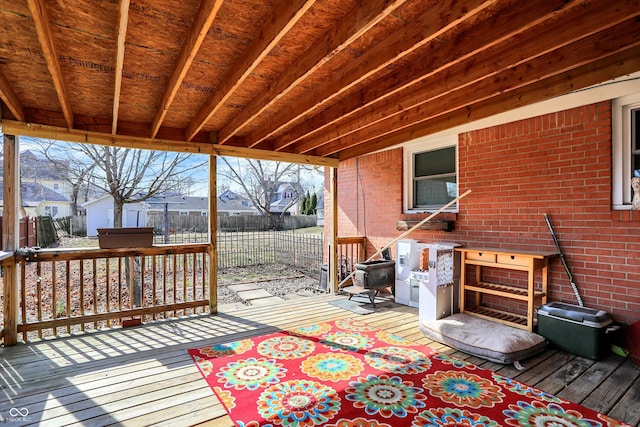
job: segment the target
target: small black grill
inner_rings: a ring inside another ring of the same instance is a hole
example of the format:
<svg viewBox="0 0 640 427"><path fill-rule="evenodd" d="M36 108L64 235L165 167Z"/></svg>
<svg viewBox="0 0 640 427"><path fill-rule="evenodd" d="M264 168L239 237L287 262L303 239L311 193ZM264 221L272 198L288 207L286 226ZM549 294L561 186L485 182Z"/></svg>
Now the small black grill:
<svg viewBox="0 0 640 427"><path fill-rule="evenodd" d="M355 264L354 285L369 291L368 296L374 306L375 297L381 289L390 288L393 295L395 295L395 260L375 260Z"/></svg>

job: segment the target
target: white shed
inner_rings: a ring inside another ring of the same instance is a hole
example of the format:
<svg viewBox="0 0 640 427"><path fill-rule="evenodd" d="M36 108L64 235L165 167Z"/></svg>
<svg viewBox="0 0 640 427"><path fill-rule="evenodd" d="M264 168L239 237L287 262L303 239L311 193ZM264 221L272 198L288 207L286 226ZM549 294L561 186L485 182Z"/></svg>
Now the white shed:
<svg viewBox="0 0 640 427"><path fill-rule="evenodd" d="M114 226L114 219L113 198L109 195L86 202L82 205L86 210L87 236L92 237L97 236L97 228L110 228ZM122 227L145 227L147 220L147 211L150 206L142 201L137 203L128 203L123 206L123 210Z"/></svg>

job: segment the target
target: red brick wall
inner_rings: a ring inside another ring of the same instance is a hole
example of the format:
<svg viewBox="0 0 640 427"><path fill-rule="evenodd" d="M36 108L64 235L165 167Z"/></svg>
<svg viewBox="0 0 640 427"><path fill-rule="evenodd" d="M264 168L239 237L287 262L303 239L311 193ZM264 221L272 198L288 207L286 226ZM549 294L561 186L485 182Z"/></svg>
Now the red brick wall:
<svg viewBox="0 0 640 427"><path fill-rule="evenodd" d="M596 104L466 133L459 135L459 192L471 189L472 193L461 202L454 232L422 231L413 233L408 237L426 241L448 240L470 245L544 251L556 250L542 213L549 215L585 305L611 312L617 321L631 323L640 320L640 211L611 211L611 102ZM368 237L370 254L400 234L396 229L396 221L403 219L421 219L425 215L402 215L402 149L396 149L342 162L338 170L339 216L339 236L359 234ZM554 259L550 269L550 300L577 303L565 271L558 259ZM496 274L497 279L521 281L520 277Z"/></svg>

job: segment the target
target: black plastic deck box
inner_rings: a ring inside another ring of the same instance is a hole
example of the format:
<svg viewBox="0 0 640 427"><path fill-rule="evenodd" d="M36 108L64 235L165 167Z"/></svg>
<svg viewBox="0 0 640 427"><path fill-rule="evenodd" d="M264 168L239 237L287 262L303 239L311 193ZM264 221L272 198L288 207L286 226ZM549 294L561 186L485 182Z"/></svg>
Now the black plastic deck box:
<svg viewBox="0 0 640 427"><path fill-rule="evenodd" d="M606 330L612 325L612 320L609 314L605 311L583 307L575 305L557 302L553 302L541 306L538 310L538 333L547 339L553 346L564 351L580 356L596 360L609 354L611 341Z"/></svg>

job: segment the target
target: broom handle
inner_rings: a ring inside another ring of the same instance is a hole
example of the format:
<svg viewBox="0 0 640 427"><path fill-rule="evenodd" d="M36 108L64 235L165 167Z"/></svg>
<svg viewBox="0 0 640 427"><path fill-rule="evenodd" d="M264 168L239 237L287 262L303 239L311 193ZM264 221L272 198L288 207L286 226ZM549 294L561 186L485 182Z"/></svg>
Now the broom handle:
<svg viewBox="0 0 640 427"><path fill-rule="evenodd" d="M405 237L409 234L417 229L425 223L429 221L442 212L447 209L454 204L471 193L471 188L459 196L443 206L435 212L430 215L422 220L412 227L388 243L368 258L365 262L371 261L375 257L381 253L399 240ZM338 288L342 287L342 285L348 281L355 273L355 271L353 271L338 284Z"/></svg>

